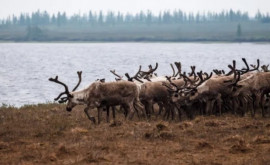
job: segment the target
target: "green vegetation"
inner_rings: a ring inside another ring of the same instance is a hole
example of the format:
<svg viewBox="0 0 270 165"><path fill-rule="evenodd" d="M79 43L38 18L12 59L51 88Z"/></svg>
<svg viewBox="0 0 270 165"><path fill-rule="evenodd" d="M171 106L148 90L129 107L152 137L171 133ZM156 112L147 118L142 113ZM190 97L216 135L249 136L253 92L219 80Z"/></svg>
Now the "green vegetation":
<svg viewBox="0 0 270 165"><path fill-rule="evenodd" d="M127 13L127 14L111 12L104 13L100 11L97 13L91 11L87 14L75 14L69 17L64 13L59 13L51 15L47 11L42 12L38 11L31 14L21 14L19 17L13 16L0 21L0 40L3 41L250 41L270 41L270 16L259 11L255 17L251 17L245 12L229 10L218 13L211 12L203 13L186 13L180 10L176 10L172 12L168 11L160 12L157 16L150 11L137 13L132 15Z"/></svg>

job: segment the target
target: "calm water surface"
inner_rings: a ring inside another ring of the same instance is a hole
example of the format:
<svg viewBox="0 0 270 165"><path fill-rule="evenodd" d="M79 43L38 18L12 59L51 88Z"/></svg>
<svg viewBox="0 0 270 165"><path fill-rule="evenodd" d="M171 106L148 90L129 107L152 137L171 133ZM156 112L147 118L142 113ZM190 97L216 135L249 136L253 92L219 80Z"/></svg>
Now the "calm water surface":
<svg viewBox="0 0 270 165"><path fill-rule="evenodd" d="M242 67L241 57L245 57L249 63L255 63L258 57L264 65L270 63L270 44L236 43L141 43L0 43L0 104L3 103L17 106L21 106L25 104L33 104L51 102L60 92L64 91L63 87L57 84L48 81L48 78L58 75L60 80L68 84L69 88L73 88L78 80L76 72L82 69L83 73L81 86L78 88L84 88L97 79L106 77L106 81L110 81L114 80L114 76L108 70L115 69L118 73L123 75L127 72L133 75L138 69L141 64L145 71L150 63L153 65L158 61L159 67L157 71L158 75L171 75L172 72L169 64L180 60L184 70L189 71L189 66L196 65L198 70L208 71L209 72L213 69L227 69L227 65L231 63L234 58L238 62L236 66Z"/></svg>

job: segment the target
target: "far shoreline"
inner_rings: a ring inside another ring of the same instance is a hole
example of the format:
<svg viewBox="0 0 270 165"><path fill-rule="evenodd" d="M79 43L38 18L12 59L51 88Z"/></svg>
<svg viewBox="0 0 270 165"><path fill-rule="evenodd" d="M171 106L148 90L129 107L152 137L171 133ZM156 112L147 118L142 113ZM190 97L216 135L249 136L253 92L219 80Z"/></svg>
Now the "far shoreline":
<svg viewBox="0 0 270 165"><path fill-rule="evenodd" d="M225 41L219 40L221 41L209 40L205 41L199 40L179 41L162 41L164 40L150 41L147 40L143 41L136 41L132 40L128 41L120 41L122 40L116 41L10 41L0 40L0 44L11 43L17 43L28 44L26 43L33 44L55 44L62 43L71 44L75 44L100 43L154 43L152 44L159 43L192 43L211 44L221 44L225 43L226 44L235 43L239 43L239 44L243 43L262 44L270 44L270 40L268 41L259 40L253 41L254 40L236 41Z"/></svg>

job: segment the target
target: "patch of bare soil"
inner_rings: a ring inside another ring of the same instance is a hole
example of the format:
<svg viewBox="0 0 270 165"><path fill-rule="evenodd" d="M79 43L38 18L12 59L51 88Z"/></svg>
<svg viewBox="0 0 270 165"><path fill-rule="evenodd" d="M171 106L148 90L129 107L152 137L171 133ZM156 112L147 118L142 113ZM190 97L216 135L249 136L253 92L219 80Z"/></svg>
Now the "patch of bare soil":
<svg viewBox="0 0 270 165"><path fill-rule="evenodd" d="M154 117L148 121L134 117L133 121L129 121L125 119L123 114L119 112L116 115L116 121L110 121L108 124L105 119L105 111L101 125L96 125L92 124L85 115L83 111L83 107L77 107L71 112L65 111L65 107L57 104L45 104L47 105L26 106L19 109L3 107L0 108L0 164L135 164L147 165L152 164L212 164L216 165L227 164L270 164L270 118L265 118L239 117L232 115L224 115L219 117L211 116L197 116L194 120L174 121L164 122L161 117ZM90 112L96 117L96 109Z"/></svg>

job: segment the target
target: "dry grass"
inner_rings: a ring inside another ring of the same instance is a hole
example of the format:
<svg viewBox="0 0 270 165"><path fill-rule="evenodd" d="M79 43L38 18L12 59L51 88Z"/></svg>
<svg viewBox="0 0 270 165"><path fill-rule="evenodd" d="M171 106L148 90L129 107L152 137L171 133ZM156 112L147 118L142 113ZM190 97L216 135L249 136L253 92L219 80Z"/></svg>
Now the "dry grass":
<svg viewBox="0 0 270 165"><path fill-rule="evenodd" d="M259 117L255 119L248 117L238 117L230 115L225 115L221 117L216 117L212 116L206 117L198 116L193 121L173 122L165 122L159 119L155 120L146 121L135 119L135 121L125 121L122 114L117 114L117 122L106 123L104 119L100 125L93 125L86 117L83 111L83 107L76 108L70 113L65 111L63 106L55 104L45 104L47 105L26 106L19 109L4 107L0 108L0 164L106 164L217 164L270 164L270 132L269 130L270 122L269 118L264 119Z"/></svg>

